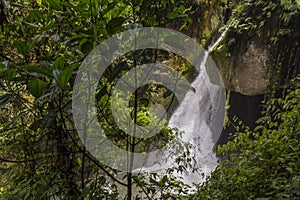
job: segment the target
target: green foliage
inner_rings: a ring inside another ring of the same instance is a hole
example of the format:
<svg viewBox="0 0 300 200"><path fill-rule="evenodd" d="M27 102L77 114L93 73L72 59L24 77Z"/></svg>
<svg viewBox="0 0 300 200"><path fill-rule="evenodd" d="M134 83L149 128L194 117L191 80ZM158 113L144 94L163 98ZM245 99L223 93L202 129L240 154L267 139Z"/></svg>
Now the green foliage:
<svg viewBox="0 0 300 200"><path fill-rule="evenodd" d="M266 104L267 108L273 111L271 117L267 114L259 120L260 125L252 132L246 127L241 131L236 133L234 139L225 145L218 148L218 154L224 158L220 160L220 164L207 181L199 187L198 194L191 199L300 199L300 148L299 144L300 136L300 115L299 111L300 105L300 97L299 93L300 83L300 76L291 81L290 87L287 89L287 93L284 97L273 99L271 103Z"/></svg>
<svg viewBox="0 0 300 200"><path fill-rule="evenodd" d="M129 173L125 176L121 176L119 172L101 164L86 151L76 133L72 118L71 107L72 89L78 68L84 59L96 45L113 35L130 28L130 24L135 23L145 26L165 26L189 10L181 1L167 0L150 1L146 0L129 1L87 0L73 0L69 1L49 0L23 1L4 1L8 22L4 24L4 31L0 33L0 162L0 198L7 199L115 199L124 198L123 190L132 190L131 186L135 185L144 195L151 195L156 197L173 196L162 191L167 188L178 193L184 193L183 185L178 180L166 178L171 176L171 172L161 178L154 174L134 176ZM121 131L117 130L107 103L111 101L111 91L117 78L125 74L129 69L135 67L128 58L129 68L117 68L107 73L108 81L100 81L97 96L98 104L109 121L99 119L109 137L124 149L136 144ZM142 141L136 149L140 151L145 151L148 144L166 145L163 141L168 141L176 131L164 127L159 135L148 140ZM139 105L137 109L137 124L145 125L151 122L148 105ZM181 167L175 171L182 171L189 166L185 163L187 156L177 160ZM182 27L189 21L186 15L179 18L186 20ZM184 146L179 146L178 151L183 152Z"/></svg>
<svg viewBox="0 0 300 200"><path fill-rule="evenodd" d="M251 39L256 38L260 38L263 44L267 46L271 45L274 48L278 48L283 45L279 42L284 40L288 37L295 38L298 30L300 15L300 6L299 2L288 0L265 1L261 0L257 1L253 0L239 1L236 5L232 6L233 14L228 23L229 28L226 41L223 46L230 55L238 55L243 48L248 45L247 42Z"/></svg>
<svg viewBox="0 0 300 200"><path fill-rule="evenodd" d="M281 0L269 0L263 1L247 0L245 1L239 1L235 4L230 5L233 11L232 15L226 26L228 30L225 37L215 50L214 55L220 62L224 62L226 67L224 75L225 82L231 90L233 86L232 79L235 72L235 67L239 65L240 57L248 57L247 51L252 44L257 50L262 49L266 52L266 67L267 93L274 93L281 88L281 85L287 84L291 78L294 78L299 72L299 60L294 58L300 57L299 48L300 41L299 38L300 14L300 6L299 1Z"/></svg>
<svg viewBox="0 0 300 200"><path fill-rule="evenodd" d="M47 83L39 79L35 79L31 80L28 84L28 91L35 97L40 97L43 93L43 92L46 88L47 87Z"/></svg>
<svg viewBox="0 0 300 200"><path fill-rule="evenodd" d="M161 176L155 173L147 174L123 174L100 163L87 152L77 135L72 119L71 104L72 89L77 71L84 59L96 45L113 35L133 26L170 26L176 24L181 31L191 22L190 14L200 18L200 22L208 23L215 7L219 9L217 1L202 1L195 6L191 1L161 0L110 1L106 0L43 0L29 1L3 1L8 21L4 25L4 31L0 33L0 178L0 199L122 199L133 189L150 199L175 199L182 195L186 195L187 186L173 177L174 173L182 173L192 167L187 144L178 143L178 148L173 150L175 155L181 155L176 159L177 167L169 169L165 175ZM237 134L236 139L219 149L219 153L228 157L221 164L208 181L199 190L199 198L208 199L244 198L299 197L299 135L295 134L299 132L299 78L293 82L298 85L291 88L285 98L276 99L269 105L267 114L261 123L266 126L258 127L255 133L246 132ZM137 52L129 52L124 59L108 68L97 89L97 103L99 115L104 114L99 120L107 136L121 148L128 149L133 146L137 152L148 152L148 147L159 148L165 145L178 131L163 127L160 134L145 140L137 141L135 137L130 137L117 128L109 107L111 103L111 93L118 79L137 64L142 64L150 61L155 62L166 57L166 53L148 52L140 55L141 60L136 60L132 55ZM248 1L237 7L230 30L233 36L244 34L261 35L270 28L265 24L272 24L272 16L278 16L281 27L269 36L271 43L275 43L283 37L290 36L296 28L300 7L289 0L272 2L268 1ZM149 124L154 119L150 116L149 108L156 103L153 97L157 95L162 97L165 107L172 98L172 93L159 85L153 84L144 89L144 94L140 96L138 92L134 94L129 109L137 123L142 126ZM190 73L191 69L186 65L182 71L183 76ZM201 39L209 37L204 34L206 30L201 30ZM230 40L229 48L233 46L238 39ZM249 135L254 135L257 140L250 140ZM257 7L261 7L260 12L255 13ZM137 106L133 103L138 95ZM276 15L276 10L283 11ZM120 106L125 103L120 101Z"/></svg>
<svg viewBox="0 0 300 200"><path fill-rule="evenodd" d="M299 16L300 4L296 3L289 0L265 1L259 1L247 0L235 8L231 23L231 25L235 30L239 34L248 32L249 36L254 34L258 34L258 36L268 37L269 34L263 36L260 34L266 33L267 30L275 26L270 23L276 23L276 25L281 25L275 30L270 31L275 31L282 30L287 27L292 28L296 28L292 25Z"/></svg>

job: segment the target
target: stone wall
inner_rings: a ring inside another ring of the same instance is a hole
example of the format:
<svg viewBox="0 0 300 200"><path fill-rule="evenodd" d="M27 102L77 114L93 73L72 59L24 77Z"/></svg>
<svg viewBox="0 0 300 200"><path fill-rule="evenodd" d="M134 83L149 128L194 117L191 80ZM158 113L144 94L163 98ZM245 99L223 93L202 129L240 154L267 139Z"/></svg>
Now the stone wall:
<svg viewBox="0 0 300 200"><path fill-rule="evenodd" d="M226 53L221 50L217 50L212 53L212 57L220 71L223 78L224 84L226 88L239 93L252 96L253 95L263 94L266 92L266 88L268 77L267 75L268 71L269 56L270 52L267 47L258 42L258 40L252 39L254 40L247 41L247 45L241 47L238 53L229 57L226 56Z"/></svg>

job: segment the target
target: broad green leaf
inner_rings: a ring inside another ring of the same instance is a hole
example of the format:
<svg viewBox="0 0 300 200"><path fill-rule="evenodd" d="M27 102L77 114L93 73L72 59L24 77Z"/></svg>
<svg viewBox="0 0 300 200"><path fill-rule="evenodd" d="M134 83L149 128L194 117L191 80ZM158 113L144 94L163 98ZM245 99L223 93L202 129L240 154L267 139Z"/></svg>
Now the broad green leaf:
<svg viewBox="0 0 300 200"><path fill-rule="evenodd" d="M17 71L14 69L6 69L8 70L4 70L3 73L3 78L5 78L9 80L11 80L17 75Z"/></svg>
<svg viewBox="0 0 300 200"><path fill-rule="evenodd" d="M52 70L59 69L57 70L62 70L64 67L64 59L62 57L58 57L55 61L52 67L51 68Z"/></svg>
<svg viewBox="0 0 300 200"><path fill-rule="evenodd" d="M35 66L25 66L22 68L29 72L33 72L37 73L51 77L53 77L53 75L50 70L43 68Z"/></svg>
<svg viewBox="0 0 300 200"><path fill-rule="evenodd" d="M61 71L56 69L57 70L53 70L53 74L55 79L60 87L63 89L66 87L69 80L72 74L73 70L73 68L72 67L69 67L65 68L65 69Z"/></svg>
<svg viewBox="0 0 300 200"><path fill-rule="evenodd" d="M40 97L43 93L47 86L47 83L39 79L34 79L29 82L27 86L29 91L32 95L36 97Z"/></svg>
<svg viewBox="0 0 300 200"><path fill-rule="evenodd" d="M31 40L28 44L28 50L27 48L28 52L29 53L36 43L37 41L37 39L35 39Z"/></svg>
<svg viewBox="0 0 300 200"><path fill-rule="evenodd" d="M13 46L17 48L18 52L22 54L23 55L27 55L29 52L29 48L26 43L22 41L16 41L18 40L14 41Z"/></svg>
<svg viewBox="0 0 300 200"><path fill-rule="evenodd" d="M64 88L66 87L69 80L72 74L73 70L71 67L69 67L65 69L59 74L59 79L61 87Z"/></svg>
<svg viewBox="0 0 300 200"><path fill-rule="evenodd" d="M27 43L22 41L14 41L13 45L17 48L18 52L25 56L27 55L34 46L37 40L35 39Z"/></svg>

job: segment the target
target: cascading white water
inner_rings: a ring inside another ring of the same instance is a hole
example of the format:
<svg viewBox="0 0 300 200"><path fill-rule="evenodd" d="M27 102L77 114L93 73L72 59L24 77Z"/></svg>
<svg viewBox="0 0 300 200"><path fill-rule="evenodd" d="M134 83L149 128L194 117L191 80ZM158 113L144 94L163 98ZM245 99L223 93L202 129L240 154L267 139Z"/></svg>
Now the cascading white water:
<svg viewBox="0 0 300 200"><path fill-rule="evenodd" d="M169 127L176 128L184 134L178 139L193 146L190 152L193 155L189 155L195 159L193 166L198 171L188 170L183 174L175 171L172 175L186 184L190 186L189 192L193 192L196 188L194 184L197 184L205 181L206 177L215 169L218 163L218 159L212 150L216 142L216 136L219 137L223 124L223 116L218 116L224 114L225 104L225 91L221 82L220 84L221 78L215 66L211 66L207 68L207 66L212 65L212 61L209 57L209 53L223 38L226 33L227 28L216 41L214 44L209 47L207 51L204 52L200 66L199 74L191 85L196 91L189 90L185 95L180 104L171 117L168 124ZM179 168L172 156L172 149L174 146L170 145L169 147L164 149L162 152L157 154L160 158L158 163L156 157L152 158L148 158L149 164L144 167L133 170L133 173L154 172L158 174L157 179L161 178L169 168ZM143 199L148 199L144 195L139 193L140 197ZM164 191L166 192L177 193L171 189L170 191Z"/></svg>
<svg viewBox="0 0 300 200"><path fill-rule="evenodd" d="M182 141L190 143L193 145L192 156L195 160L194 167L198 168L198 172L187 172L182 175L177 174L183 178L183 182L189 185L200 183L204 181L207 176L216 168L218 159L212 151L212 149L215 144L213 140L212 132L210 126L213 107L212 99L219 89L210 82L205 66L207 61L209 52L222 40L227 30L225 30L213 45L212 44L204 54L201 64L199 74L191 86L196 90L194 91L190 91L185 95L184 99L172 115L168 125L173 128L178 128L178 130L183 131Z"/></svg>

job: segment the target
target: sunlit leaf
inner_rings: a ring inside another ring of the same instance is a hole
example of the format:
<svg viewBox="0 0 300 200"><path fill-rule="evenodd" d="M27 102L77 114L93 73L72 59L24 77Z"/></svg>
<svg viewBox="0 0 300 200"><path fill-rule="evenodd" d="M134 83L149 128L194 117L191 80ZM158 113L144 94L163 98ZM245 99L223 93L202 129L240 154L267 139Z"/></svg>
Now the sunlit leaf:
<svg viewBox="0 0 300 200"><path fill-rule="evenodd" d="M57 69L62 70L64 67L64 59L62 57L58 57L55 61L52 67L51 68L52 70Z"/></svg>
<svg viewBox="0 0 300 200"><path fill-rule="evenodd" d="M38 5L41 6L42 2L42 0L37 0Z"/></svg>

